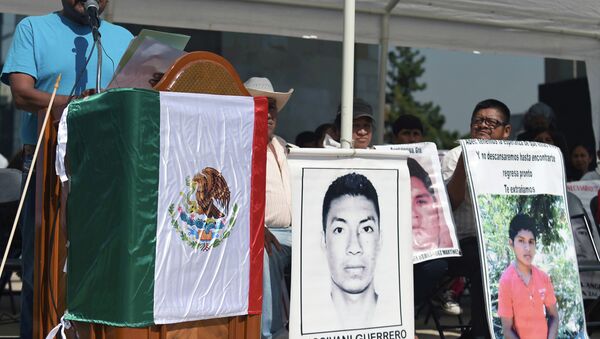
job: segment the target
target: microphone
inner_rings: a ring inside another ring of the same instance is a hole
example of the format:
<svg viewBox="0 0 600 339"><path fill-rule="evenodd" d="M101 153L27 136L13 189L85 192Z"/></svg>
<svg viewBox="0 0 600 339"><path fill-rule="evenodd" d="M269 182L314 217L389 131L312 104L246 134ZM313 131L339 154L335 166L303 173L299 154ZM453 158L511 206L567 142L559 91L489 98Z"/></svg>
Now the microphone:
<svg viewBox="0 0 600 339"><path fill-rule="evenodd" d="M99 4L97 0L84 0L84 6L89 20L89 24L91 28L94 41L97 41L100 35L98 30L99 28Z"/></svg>

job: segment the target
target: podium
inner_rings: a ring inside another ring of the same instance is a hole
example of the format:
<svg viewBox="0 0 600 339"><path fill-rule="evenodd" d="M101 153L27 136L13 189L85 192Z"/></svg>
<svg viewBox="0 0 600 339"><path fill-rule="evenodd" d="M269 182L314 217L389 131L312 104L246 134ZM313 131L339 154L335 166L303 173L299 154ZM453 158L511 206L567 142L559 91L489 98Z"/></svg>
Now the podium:
<svg viewBox="0 0 600 339"><path fill-rule="evenodd" d="M37 165L36 210L36 235L34 285L34 338L43 338L57 324L67 308L67 279L65 271L66 266L68 235L67 215L68 185L62 186L55 173L55 156L57 125L53 123L46 128L43 148ZM74 326L66 332L69 337L94 338L260 338L260 315L254 314L160 325L153 325L142 327L125 327L96 323L76 321L72 322ZM210 82L210 94L222 92L231 95L248 95L229 63L212 54L207 60L211 70L202 78L197 75L207 62L206 53L190 53L178 61L157 86L160 89L194 92L205 92L206 77L210 78L210 72L226 72L231 77L215 87L215 82ZM250 288L262 287L262 273L250 280ZM259 143L258 149L265 154L256 161L264 163L266 155L266 133L265 141ZM266 100L257 99L257 106L264 110L264 127L266 131ZM263 238L262 227L252 236L255 241ZM253 261L262 263L262 242L260 256L254 254ZM181 75L193 70L196 76L189 78ZM185 79L185 84L178 84L176 79ZM136 109L144 110L144 104L138 105ZM119 89L121 96L129 90ZM201 79L200 84L194 82L195 78ZM261 212L264 219L264 201ZM262 196L264 200L264 178ZM137 312L137 308L132 308L133 313ZM100 200L89 204L104 202ZM142 138L144 131L139 131ZM106 277L111 280L116 277ZM256 301L253 307L256 311ZM107 99L108 105L112 101ZM113 103L119 105L118 100Z"/></svg>

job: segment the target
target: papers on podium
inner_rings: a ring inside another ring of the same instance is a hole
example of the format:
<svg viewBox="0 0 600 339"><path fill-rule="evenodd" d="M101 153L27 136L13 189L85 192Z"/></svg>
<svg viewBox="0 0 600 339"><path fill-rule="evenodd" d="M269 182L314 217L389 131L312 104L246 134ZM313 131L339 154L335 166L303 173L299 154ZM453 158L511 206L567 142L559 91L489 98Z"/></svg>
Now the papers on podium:
<svg viewBox="0 0 600 339"><path fill-rule="evenodd" d="M122 88L126 87L139 88L145 88L149 89L153 87L151 80L159 79L178 58L185 54L183 50L191 37L185 35L148 30L143 29L137 37L133 39L121 60L113 78L107 88Z"/></svg>

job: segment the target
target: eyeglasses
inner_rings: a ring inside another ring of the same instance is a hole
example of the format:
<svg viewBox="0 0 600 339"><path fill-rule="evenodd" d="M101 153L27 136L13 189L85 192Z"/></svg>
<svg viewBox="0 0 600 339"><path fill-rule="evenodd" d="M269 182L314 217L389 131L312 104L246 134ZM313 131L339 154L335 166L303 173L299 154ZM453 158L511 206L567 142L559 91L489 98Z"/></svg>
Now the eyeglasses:
<svg viewBox="0 0 600 339"><path fill-rule="evenodd" d="M496 119L484 117L473 117L471 121L471 125L474 126L482 126L484 125L493 129L494 129L500 126L505 126L508 124L507 123Z"/></svg>

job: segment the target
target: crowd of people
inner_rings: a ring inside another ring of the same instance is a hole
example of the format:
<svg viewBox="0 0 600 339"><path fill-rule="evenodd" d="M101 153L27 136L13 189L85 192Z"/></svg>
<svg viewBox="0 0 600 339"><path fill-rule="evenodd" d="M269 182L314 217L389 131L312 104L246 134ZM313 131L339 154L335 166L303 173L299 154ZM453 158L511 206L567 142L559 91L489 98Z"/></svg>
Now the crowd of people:
<svg viewBox="0 0 600 339"><path fill-rule="evenodd" d="M333 122L320 124L314 131L303 131L296 136L295 141L292 146L305 148L306 147L320 148L329 147L339 147L341 131L340 132L341 120L341 105L338 106L336 118ZM372 107L369 103L360 98L355 98L353 104L353 147L360 149L370 148L372 145L373 132L375 120ZM392 127L394 143L399 144L417 143L424 141L424 128L420 119L414 115L408 114L404 114L394 121Z"/></svg>
<svg viewBox="0 0 600 339"><path fill-rule="evenodd" d="M466 174L460 146L448 151L442 162L442 174L447 183L447 189L454 215L462 256L457 258L431 260L414 265L414 297L416 305L435 298L444 309L451 313L460 313L460 305L445 297L435 296L439 291L439 285L445 276L454 277L460 281L461 277L465 277L470 281L471 305L471 314L476 315L471 318L471 330L464 337L482 338L489 337L489 332L486 317L482 316L485 312L484 295L475 222L472 202L466 191ZM508 140L511 130L509 108L503 103L494 99L488 99L477 104L474 109L470 123L470 137L478 139ZM372 145L374 118L372 107L362 99L355 99L353 106L353 119L352 140L354 148L369 149ZM394 140L398 143L416 143L424 140L424 131L422 123L417 117L410 115L402 115L393 124ZM332 126L322 125L317 130L324 134L313 133L310 138L306 137L309 133L301 133L296 140L302 142L308 140L313 148L314 143L323 140L321 147L339 147L341 114L338 108L338 114ZM423 181L418 175L418 171L413 164L410 174L412 179ZM271 334L276 333L284 329L272 328ZM300 142L298 146L307 146ZM279 179L280 173L275 173ZM272 175L267 171L267 176Z"/></svg>
<svg viewBox="0 0 600 339"><path fill-rule="evenodd" d="M517 136L517 140L530 141L535 141L556 146L562 151L568 181L589 180L599 179L600 177L594 169L595 158L594 154L587 144L580 140L573 140L568 144L566 137L558 128L556 115L552 108L543 102L538 102L530 107L524 116L523 123L524 130Z"/></svg>
<svg viewBox="0 0 600 339"><path fill-rule="evenodd" d="M476 227L473 211L474 207L467 190L466 174L461 148L457 147L445 154L442 163L442 175L445 181L462 253L462 257L431 260L414 265L414 295L415 307L428 301L450 314L459 314L463 311L454 298L464 290L465 281L469 281L471 319L469 331L463 334L464 338L490 338L485 309L484 295ZM470 137L476 139L508 140L511 134L510 109L503 103L494 99L487 99L476 104L469 123ZM565 138L554 126L554 114L549 106L542 103L537 103L531 107L525 116L525 130L517 136L518 140L536 141L558 146L565 153L567 149ZM371 143L375 121L371 106L363 100L355 99L353 109L353 128L352 133L353 147L367 149L372 147ZM340 113L338 108L338 114L333 124L324 124L318 127L315 132L304 132L299 135L293 147L321 147L340 147ZM588 170L592 161L589 150L580 143L571 148L570 157L565 156L565 165L570 180L591 179L600 178L599 172ZM394 143L400 144L421 142L426 140L423 125L419 118L408 114L400 116L392 125ZM510 293L503 292L501 310L502 323L507 335L527 331L527 324L513 322L513 317ZM551 317L546 328L546 334L555 335L557 330L556 300L552 301L548 299L545 316ZM539 282L540 273L534 267L520 264L512 270L528 280ZM418 169L409 161L411 184L420 187L417 183L422 183L424 179L418 176ZM510 243L515 253L522 251L517 245L517 235L511 233ZM519 222L515 225L510 224L512 229L522 226L523 230L511 231L520 234L529 230ZM520 262L517 254L515 264ZM535 238L528 240L535 243Z"/></svg>
<svg viewBox="0 0 600 339"><path fill-rule="evenodd" d="M533 141L558 146L563 156L568 181L589 180L600 180L600 167L596 166L597 161L600 157L582 140L577 139L567 142L567 138L557 127L556 115L551 107L542 102L534 103L525 113L523 120L523 129L516 134L516 140L525 141ZM394 144L403 144L428 141L424 134L424 126L419 118L411 114L401 114L391 125L392 133L390 142ZM293 145L299 147L327 147L331 144L324 143L326 135L332 140L339 142L339 127L335 125L339 122L339 107L335 122L327 122L320 125L313 131L302 131L296 137ZM361 148L359 144L355 144L354 148ZM365 100L358 99L363 104ZM374 119L372 113L369 118ZM370 129L375 125L371 123Z"/></svg>
<svg viewBox="0 0 600 339"><path fill-rule="evenodd" d="M48 15L24 18L18 25L1 76L2 82L10 86L16 107L26 113L22 130L23 149L20 167L25 177L31 165L34 146L37 140L37 118L48 104L54 81L59 73L63 77L53 109L53 119L57 119L71 98L90 94L96 77L91 67L86 70L86 57L94 43L82 2L75 0L62 0L63 10ZM291 238L292 215L291 188L286 157L289 147L340 147L341 107L335 120L318 126L315 130L299 133L292 146L275 134L278 119L294 90L278 92L268 78L254 76L244 83L252 96L266 96L268 100L268 140L266 173L265 246L263 279L262 338L272 338L286 331L288 308L284 281L291 262L292 243ZM490 337L486 321L479 253L472 201L466 191L467 183L461 148L457 147L448 152L442 161L442 174L446 184L463 255L457 258L433 260L414 265L415 303L420 304L435 299L440 307L453 314L460 313L460 306L446 296L461 292L464 276L470 281L472 329L465 337ZM556 119L550 107L541 103L531 107L525 116L525 131L518 136L518 140L532 140L556 145L564 152L570 180L600 179L600 169L592 169L594 153L584 145L575 143L568 149L564 136L556 129ZM21 317L21 338L31 338L33 305L34 192L31 184L22 219L22 239L23 281ZM507 140L511 134L510 109L499 100L489 99L475 104L469 124L470 138ZM359 150L372 148L375 117L371 104L361 99L355 99L353 104L352 145ZM104 42L104 52L117 64L132 38L131 34L123 28L102 20L99 28ZM418 143L426 140L423 125L418 117L404 113L392 123L393 142L399 144ZM422 168L410 163L411 184L425 192L430 192L431 181ZM102 72L105 87L115 71L111 63L105 63ZM457 278L444 289L439 289L444 277ZM101 13L106 6L108 0L99 0ZM89 65L96 64L93 58Z"/></svg>

